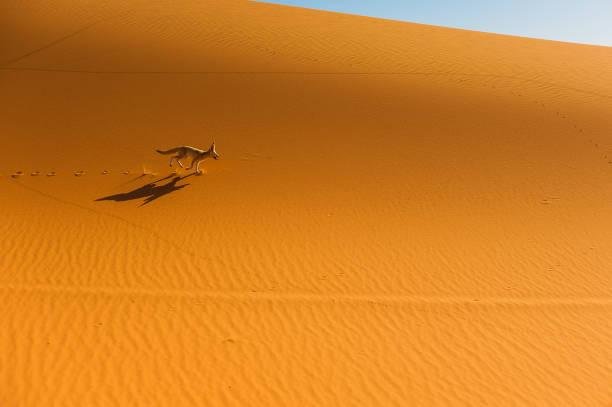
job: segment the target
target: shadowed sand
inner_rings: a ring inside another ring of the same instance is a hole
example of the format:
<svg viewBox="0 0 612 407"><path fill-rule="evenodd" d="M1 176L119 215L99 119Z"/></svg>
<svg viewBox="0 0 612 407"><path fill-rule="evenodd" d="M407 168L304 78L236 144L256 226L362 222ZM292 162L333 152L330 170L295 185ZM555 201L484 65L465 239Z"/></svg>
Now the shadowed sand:
<svg viewBox="0 0 612 407"><path fill-rule="evenodd" d="M141 206L148 204L163 196L180 190L190 184L185 184L177 185L178 182L194 175L194 172L188 175L180 176L172 174L132 190L128 192L110 195L96 199L96 201L100 201L111 200L117 202L136 200L144 198L144 200ZM170 181L163 183L161 182L167 180Z"/></svg>
<svg viewBox="0 0 612 407"><path fill-rule="evenodd" d="M609 406L612 402L612 250L612 49L504 36L240 1L93 1L7 1L0 12L0 277L0 406L186 406L457 406ZM203 161L204 177L168 173L168 158L151 151L162 146L209 146L214 139L223 158Z"/></svg>

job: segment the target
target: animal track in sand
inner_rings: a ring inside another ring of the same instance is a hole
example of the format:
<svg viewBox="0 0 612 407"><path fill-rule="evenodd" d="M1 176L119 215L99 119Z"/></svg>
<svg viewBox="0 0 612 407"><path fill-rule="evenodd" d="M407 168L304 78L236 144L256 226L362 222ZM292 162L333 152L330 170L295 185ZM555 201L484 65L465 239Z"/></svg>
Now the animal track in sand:
<svg viewBox="0 0 612 407"><path fill-rule="evenodd" d="M553 202L557 202L562 198L558 197L547 197L549 198L542 199L540 202L540 204L545 205L549 205L553 203Z"/></svg>
<svg viewBox="0 0 612 407"><path fill-rule="evenodd" d="M573 120L567 113L560 110L551 110L550 112L555 114L559 120L567 120L569 121L574 132L580 133L584 133L585 129L576 121ZM601 145L592 138L587 140L590 145L596 150L600 150L600 147L605 148L607 145ZM608 165L612 164L612 158L607 155L609 154L598 154L600 159L603 158ZM539 202L544 205L549 205L552 201L545 199ZM545 107L544 103L538 102L544 109Z"/></svg>
<svg viewBox="0 0 612 407"><path fill-rule="evenodd" d="M56 171L50 171L46 172L37 170L29 172L29 173L29 176L33 177L45 175L47 177L53 177L58 175ZM13 178L17 178L26 175L28 173L20 170L9 175ZM76 170L72 172L73 176L80 177L86 175L88 171L82 170ZM153 172L148 170L144 170L140 175L144 177L145 176L156 176L159 174L157 172ZM103 170L98 174L103 176L112 175L112 170ZM124 170L118 173L124 175L129 175L133 173L129 170ZM173 174L178 174L178 171L174 170ZM207 173L204 170L203 173Z"/></svg>

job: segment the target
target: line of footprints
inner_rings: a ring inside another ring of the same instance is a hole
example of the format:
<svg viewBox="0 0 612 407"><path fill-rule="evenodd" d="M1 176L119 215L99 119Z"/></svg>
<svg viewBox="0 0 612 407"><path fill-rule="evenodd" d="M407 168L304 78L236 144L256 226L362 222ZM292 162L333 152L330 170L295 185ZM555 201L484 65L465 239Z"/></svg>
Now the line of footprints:
<svg viewBox="0 0 612 407"><path fill-rule="evenodd" d="M59 175L55 171L51 171L44 174L39 171L34 171L29 174L29 176L34 177L40 176L53 177ZM13 178L18 178L26 175L25 171L17 171L10 175ZM72 173L75 177L79 177L83 176L87 174L87 172L83 170L79 170ZM140 175L157 175L156 173L152 173L147 171L143 171ZM112 173L108 170L105 170L100 173L100 175L109 175ZM128 175L132 173L128 170L125 170L119 173L122 175Z"/></svg>

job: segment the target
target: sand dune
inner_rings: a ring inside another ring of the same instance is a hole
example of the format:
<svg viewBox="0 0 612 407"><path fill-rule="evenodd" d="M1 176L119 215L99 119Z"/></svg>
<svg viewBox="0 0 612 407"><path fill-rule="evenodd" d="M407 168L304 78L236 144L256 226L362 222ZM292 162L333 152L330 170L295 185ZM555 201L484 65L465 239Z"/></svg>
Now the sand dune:
<svg viewBox="0 0 612 407"><path fill-rule="evenodd" d="M0 54L0 210L0 295L3 306L0 328L0 404L11 406L66 405L505 405L604 406L612 404L612 273L612 187L612 100L612 49L479 33L242 1L54 2L8 2L0 19ZM172 170L154 149L186 144L206 148L214 138L223 159L204 162L205 175Z"/></svg>

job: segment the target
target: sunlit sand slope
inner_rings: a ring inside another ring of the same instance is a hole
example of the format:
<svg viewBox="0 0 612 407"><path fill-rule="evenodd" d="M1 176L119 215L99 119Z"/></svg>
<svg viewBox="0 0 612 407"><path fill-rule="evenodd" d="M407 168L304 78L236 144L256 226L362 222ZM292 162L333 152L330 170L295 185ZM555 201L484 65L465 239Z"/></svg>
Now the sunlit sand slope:
<svg viewBox="0 0 612 407"><path fill-rule="evenodd" d="M612 49L509 37L240 1L27 2L8 1L0 15L0 147L0 302L0 406L70 405L471 405L609 406L612 402L612 117ZM167 157L153 151L185 144L206 148L214 139L222 159L205 161L202 177L181 169L172 174Z"/></svg>

